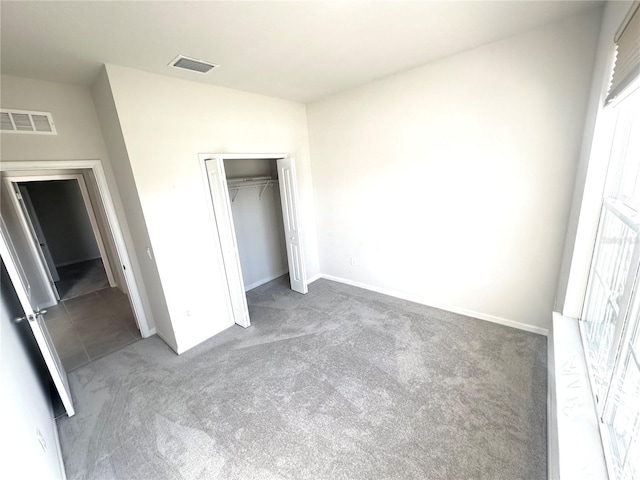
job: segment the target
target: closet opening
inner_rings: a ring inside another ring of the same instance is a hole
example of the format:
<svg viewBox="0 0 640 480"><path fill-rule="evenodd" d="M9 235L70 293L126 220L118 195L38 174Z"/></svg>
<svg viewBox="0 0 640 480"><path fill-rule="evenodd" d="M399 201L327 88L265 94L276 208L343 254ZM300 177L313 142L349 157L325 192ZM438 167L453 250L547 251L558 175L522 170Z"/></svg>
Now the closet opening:
<svg viewBox="0 0 640 480"><path fill-rule="evenodd" d="M295 160L285 155L201 155L212 206L213 220L216 224L229 293L229 306L236 323L247 328L250 324L245 292L284 275L288 274L292 290L304 294L308 293L299 215Z"/></svg>

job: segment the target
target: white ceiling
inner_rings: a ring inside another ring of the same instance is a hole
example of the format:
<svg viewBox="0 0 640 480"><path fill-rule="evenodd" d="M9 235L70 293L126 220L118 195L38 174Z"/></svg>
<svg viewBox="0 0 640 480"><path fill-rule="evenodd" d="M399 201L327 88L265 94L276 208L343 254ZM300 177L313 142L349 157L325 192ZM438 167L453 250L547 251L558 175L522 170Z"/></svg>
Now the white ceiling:
<svg viewBox="0 0 640 480"><path fill-rule="evenodd" d="M306 102L395 73L596 7L601 3L589 1L488 1L466 2L351 1L169 2L1 2L1 73L61 82L91 85L103 64L111 63L156 73L294 100ZM222 65L206 75L173 69L166 65L179 54L203 59Z"/></svg>

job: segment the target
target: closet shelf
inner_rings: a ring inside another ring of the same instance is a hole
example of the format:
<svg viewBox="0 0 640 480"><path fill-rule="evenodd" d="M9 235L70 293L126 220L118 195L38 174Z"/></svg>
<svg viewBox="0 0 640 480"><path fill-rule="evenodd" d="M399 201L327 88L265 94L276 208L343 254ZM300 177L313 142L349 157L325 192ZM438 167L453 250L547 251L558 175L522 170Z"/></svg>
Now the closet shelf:
<svg viewBox="0 0 640 480"><path fill-rule="evenodd" d="M262 187L259 194L259 199L261 199L264 192L268 186L273 186L278 181L266 176L264 177L253 177L233 178L227 179L228 189L234 192L231 198L233 204L234 203L240 189L255 188Z"/></svg>
<svg viewBox="0 0 640 480"><path fill-rule="evenodd" d="M262 177L253 177L231 178L227 179L228 188L248 187L261 186L265 184L272 184L277 181L267 176Z"/></svg>

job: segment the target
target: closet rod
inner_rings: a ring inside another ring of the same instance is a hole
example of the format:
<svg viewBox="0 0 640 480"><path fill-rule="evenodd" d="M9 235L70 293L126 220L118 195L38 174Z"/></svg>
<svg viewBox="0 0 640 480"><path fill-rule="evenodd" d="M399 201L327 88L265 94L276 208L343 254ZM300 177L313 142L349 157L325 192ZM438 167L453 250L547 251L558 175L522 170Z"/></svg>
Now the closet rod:
<svg viewBox="0 0 640 480"><path fill-rule="evenodd" d="M259 194L260 201L267 187L276 184L277 180L268 180L264 181L257 181L253 182L249 181L244 182L233 185L228 185L228 189L235 191L232 196L231 200L233 204L234 203L238 194L240 189L255 188L262 187Z"/></svg>
<svg viewBox="0 0 640 480"><path fill-rule="evenodd" d="M266 185L271 185L275 184L278 180L268 180L268 181L246 182L235 184L228 184L228 188L231 189L236 189L251 188L258 187Z"/></svg>

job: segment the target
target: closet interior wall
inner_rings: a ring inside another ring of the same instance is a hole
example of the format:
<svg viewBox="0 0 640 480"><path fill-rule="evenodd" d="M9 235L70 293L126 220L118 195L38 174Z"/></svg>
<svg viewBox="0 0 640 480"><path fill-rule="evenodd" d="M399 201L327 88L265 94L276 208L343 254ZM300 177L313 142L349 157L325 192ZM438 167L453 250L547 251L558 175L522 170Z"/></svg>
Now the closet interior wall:
<svg viewBox="0 0 640 480"><path fill-rule="evenodd" d="M245 292L288 273L288 267L280 195L277 179L277 167L276 160L258 159L233 159L223 161L228 184L234 226L244 282Z"/></svg>

